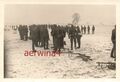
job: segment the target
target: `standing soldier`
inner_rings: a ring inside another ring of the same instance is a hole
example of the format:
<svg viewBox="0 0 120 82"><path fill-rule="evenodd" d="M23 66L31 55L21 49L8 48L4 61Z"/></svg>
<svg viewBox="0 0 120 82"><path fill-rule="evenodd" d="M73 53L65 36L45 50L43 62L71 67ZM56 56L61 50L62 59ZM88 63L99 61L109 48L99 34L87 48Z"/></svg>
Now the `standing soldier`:
<svg viewBox="0 0 120 82"><path fill-rule="evenodd" d="M65 43L66 44L64 40L64 39L66 35L66 28L62 26L61 31L62 29L62 36L61 40L62 44L61 42L61 48L65 49L64 48Z"/></svg>
<svg viewBox="0 0 120 82"><path fill-rule="evenodd" d="M111 53L111 57L114 58L116 57L116 24L115 27L112 31L112 35L111 38L113 45L113 47Z"/></svg>
<svg viewBox="0 0 120 82"><path fill-rule="evenodd" d="M57 24L56 26L55 24L51 26L52 32L51 30L51 35L53 38L53 47L55 50L56 42L56 38L55 38L57 30Z"/></svg>
<svg viewBox="0 0 120 82"><path fill-rule="evenodd" d="M44 49L48 49L48 45L49 35L48 30L46 25L43 25L42 34L43 43Z"/></svg>
<svg viewBox="0 0 120 82"><path fill-rule="evenodd" d="M36 40L36 45L35 43L36 47L39 47L39 41L40 31L38 25L35 25L36 29L37 29L36 32L37 37Z"/></svg>
<svg viewBox="0 0 120 82"><path fill-rule="evenodd" d="M71 27L69 29L69 36L71 44L71 50L73 50L73 42L74 44L75 49L76 47L76 31L74 26L72 24Z"/></svg>
<svg viewBox="0 0 120 82"><path fill-rule="evenodd" d="M35 47L37 44L37 39L39 38L38 35L38 31L37 33L38 30L36 26L37 25L32 25L30 26L31 30L31 34L32 44L32 51L35 52L36 50L35 51Z"/></svg>
<svg viewBox="0 0 120 82"><path fill-rule="evenodd" d="M82 25L81 26L81 32L83 35L84 31L83 33L84 29Z"/></svg>
<svg viewBox="0 0 120 82"><path fill-rule="evenodd" d="M19 25L18 29L21 41L22 40L24 39L23 34L23 29L22 25Z"/></svg>
<svg viewBox="0 0 120 82"><path fill-rule="evenodd" d="M84 34L86 34L86 26L84 24Z"/></svg>
<svg viewBox="0 0 120 82"><path fill-rule="evenodd" d="M88 34L90 34L90 26L88 24L87 31L88 29Z"/></svg>
<svg viewBox="0 0 120 82"><path fill-rule="evenodd" d="M41 46L41 40L42 42L41 35L42 35L41 32L41 25L37 25L38 31L39 29L38 36L38 46Z"/></svg>
<svg viewBox="0 0 120 82"><path fill-rule="evenodd" d="M95 26L93 24L92 30L92 34L94 34L95 30Z"/></svg>
<svg viewBox="0 0 120 82"><path fill-rule="evenodd" d="M61 33L59 36L60 30L59 29L61 28L58 28L57 24L56 27L54 30L54 49L56 52L59 48L60 51L60 43Z"/></svg>
<svg viewBox="0 0 120 82"><path fill-rule="evenodd" d="M81 46L81 39L82 35L80 30L78 25L77 27L76 34L78 35L76 35L78 46L77 48L80 48Z"/></svg>
<svg viewBox="0 0 120 82"><path fill-rule="evenodd" d="M58 24L56 37L57 44L56 42L57 47L56 45L56 50L60 51L62 47L63 43L62 39L63 41L63 36L62 29Z"/></svg>
<svg viewBox="0 0 120 82"><path fill-rule="evenodd" d="M26 24L24 27L24 36L26 42L28 39L28 28Z"/></svg>

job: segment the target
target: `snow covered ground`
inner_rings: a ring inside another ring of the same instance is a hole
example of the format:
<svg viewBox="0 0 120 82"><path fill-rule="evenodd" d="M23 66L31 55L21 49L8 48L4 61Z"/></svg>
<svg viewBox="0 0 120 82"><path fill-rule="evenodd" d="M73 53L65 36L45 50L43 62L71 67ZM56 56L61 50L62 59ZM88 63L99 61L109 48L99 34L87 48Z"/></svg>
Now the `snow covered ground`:
<svg viewBox="0 0 120 82"><path fill-rule="evenodd" d="M112 46L111 39L111 34L112 28L106 27L96 27L96 31L94 35L90 34L83 35L82 39L81 48L79 49L74 50L74 52L78 52L82 54L84 54L91 57L92 61L83 61L79 56L78 58L76 54L76 58L72 59L68 56L70 54L66 53L62 53L60 54L62 55L53 57L29 56L24 56L25 49L26 50L31 50L31 40L25 41L21 41L19 38L19 33L12 30L12 29L5 31L5 40L4 38L5 44L5 73L7 78L41 78L39 79L46 78L50 78L57 79L55 78L66 79L72 79L91 78L115 78L116 72L115 70L111 70L105 67L106 68L101 69L96 63L97 62L114 62L114 59L110 58L110 54ZM66 36L65 40L67 44L65 47L66 48L70 48L70 43L68 37ZM50 45L49 47L53 46L52 45L52 37L50 37L50 42L49 40ZM43 48L35 48L38 50L43 50Z"/></svg>

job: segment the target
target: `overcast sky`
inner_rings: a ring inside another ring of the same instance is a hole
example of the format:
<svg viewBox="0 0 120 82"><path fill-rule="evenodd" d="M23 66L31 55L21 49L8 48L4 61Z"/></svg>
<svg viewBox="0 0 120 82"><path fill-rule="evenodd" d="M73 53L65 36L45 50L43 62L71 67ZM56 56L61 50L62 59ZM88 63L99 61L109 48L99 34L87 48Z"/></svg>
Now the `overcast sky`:
<svg viewBox="0 0 120 82"><path fill-rule="evenodd" d="M40 24L45 23L49 24L49 23L66 24L71 23L73 19L72 20L72 15L75 13L79 13L80 17L79 25L80 24L102 24L100 23L109 24L115 24L116 16L116 7L113 5L48 5L32 4L20 4L15 5L10 4L12 5L6 5L5 8L5 24Z"/></svg>

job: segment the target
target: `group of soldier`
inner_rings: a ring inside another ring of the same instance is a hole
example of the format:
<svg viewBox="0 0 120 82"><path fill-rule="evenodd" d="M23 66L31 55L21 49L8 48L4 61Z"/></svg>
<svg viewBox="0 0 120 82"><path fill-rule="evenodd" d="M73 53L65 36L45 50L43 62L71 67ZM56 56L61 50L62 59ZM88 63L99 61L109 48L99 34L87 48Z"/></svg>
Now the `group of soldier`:
<svg viewBox="0 0 120 82"><path fill-rule="evenodd" d="M64 48L65 41L64 40L64 39L66 35L67 29L64 27L59 25L53 24L55 25L50 25L51 31L51 35L53 39L53 47L56 52L56 50L60 51L60 49Z"/></svg>
<svg viewBox="0 0 120 82"><path fill-rule="evenodd" d="M28 29L27 25L19 25L18 29L21 41L22 40L23 40L27 41L28 39ZM15 28L14 30L16 30Z"/></svg>
<svg viewBox="0 0 120 82"><path fill-rule="evenodd" d="M34 25L26 25L12 26L13 31L18 29L21 41L22 40L27 41L28 39L28 38L32 40L32 50L35 51L36 51L35 47L44 47L44 49L49 49L49 39L50 41L48 29L51 29L51 34L53 41L53 46L52 48L56 51L61 51L59 50L64 49L64 45L66 45L66 41L65 43L64 38L66 37L66 33L67 34L70 40L71 46L71 50L75 49L80 48L81 44L81 38L83 34L90 34L90 30L91 30L92 35L93 34L95 33L95 27L94 25L90 28L89 24L87 27L85 25L81 25L81 27L73 25L72 24L63 26L63 25L52 24L46 25L48 24L42 24L38 25L32 24ZM116 24L115 27L112 31L112 34L111 39L113 44L113 48L112 49L111 54L110 56L114 58L115 58L116 50ZM29 32L29 37L28 35ZM73 46L74 44L74 48Z"/></svg>
<svg viewBox="0 0 120 82"><path fill-rule="evenodd" d="M90 29L91 31L91 33L94 34L95 32L95 26L93 25L91 29L90 26L91 25L85 26L86 25L81 25L81 33L84 34L88 34L86 33L90 34Z"/></svg>
<svg viewBox="0 0 120 82"><path fill-rule="evenodd" d="M18 28L19 33L21 41L22 40L28 41L27 40L29 39L27 38L31 39L32 41L32 50L35 51L36 51L35 47L44 47L44 49L48 49L49 47L49 39L50 41L48 29L51 29L51 33L50 33L52 37L53 41L53 49L56 51L61 51L59 50L64 49L64 45L66 45L66 41L65 43L64 39L66 36L67 33L70 40L71 46L71 50L73 50L73 44L75 49L78 48L80 48L81 42L82 33L80 28L79 26L71 25L73 24L69 25L62 26L64 25L50 24L52 25L42 24L38 25L32 24L34 25L19 25ZM28 37L28 33L29 33L29 37ZM79 46L76 46L77 45Z"/></svg>
<svg viewBox="0 0 120 82"><path fill-rule="evenodd" d="M17 30L19 31L20 39L26 41L29 39L32 40L32 50L35 51L36 51L35 47L43 47L45 49L49 49L49 42L50 38L49 37L51 34L53 42L53 47L50 48L52 48L56 51L61 51L61 49L64 49L65 44L66 46L66 41L65 43L64 38L65 38L67 34L70 41L71 50L75 49L79 49L81 46L81 38L83 34L90 34L90 31L93 35L95 32L95 27L94 25L90 28L89 24L88 26L82 25L80 27L75 25L69 24L71 25L65 25L49 24L41 24L39 25L34 24L30 25L16 25L11 26L12 29L16 31ZM113 44L113 46L111 52L110 57L115 58L116 58L116 25L113 27L115 27L112 31L111 40ZM48 29L51 29L50 35Z"/></svg>
<svg viewBox="0 0 120 82"><path fill-rule="evenodd" d="M35 51L36 51L35 49L35 45L37 47L44 47L44 49L48 49L48 45L50 45L48 43L49 39L49 35L47 25L43 24L45 25L38 25L32 24L34 25L30 25L29 28L30 34L30 38L32 41L32 50Z"/></svg>
<svg viewBox="0 0 120 82"><path fill-rule="evenodd" d="M74 42L74 46L75 50L77 48L80 48L81 44L81 40L82 34L80 29L79 26L77 26L71 25L68 30L68 34L71 44L71 50L73 50L73 44ZM76 45L76 43L78 43L78 47Z"/></svg>

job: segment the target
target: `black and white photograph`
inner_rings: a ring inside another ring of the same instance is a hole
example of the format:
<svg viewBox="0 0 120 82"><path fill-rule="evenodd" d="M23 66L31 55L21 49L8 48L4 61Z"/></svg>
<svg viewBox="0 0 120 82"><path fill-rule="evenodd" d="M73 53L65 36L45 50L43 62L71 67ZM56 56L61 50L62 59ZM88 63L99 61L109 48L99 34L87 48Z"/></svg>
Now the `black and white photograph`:
<svg viewBox="0 0 120 82"><path fill-rule="evenodd" d="M31 78L46 79L50 78L55 79L78 79L101 78L116 78L116 5L110 4L54 4L5 4L4 11L4 78Z"/></svg>

